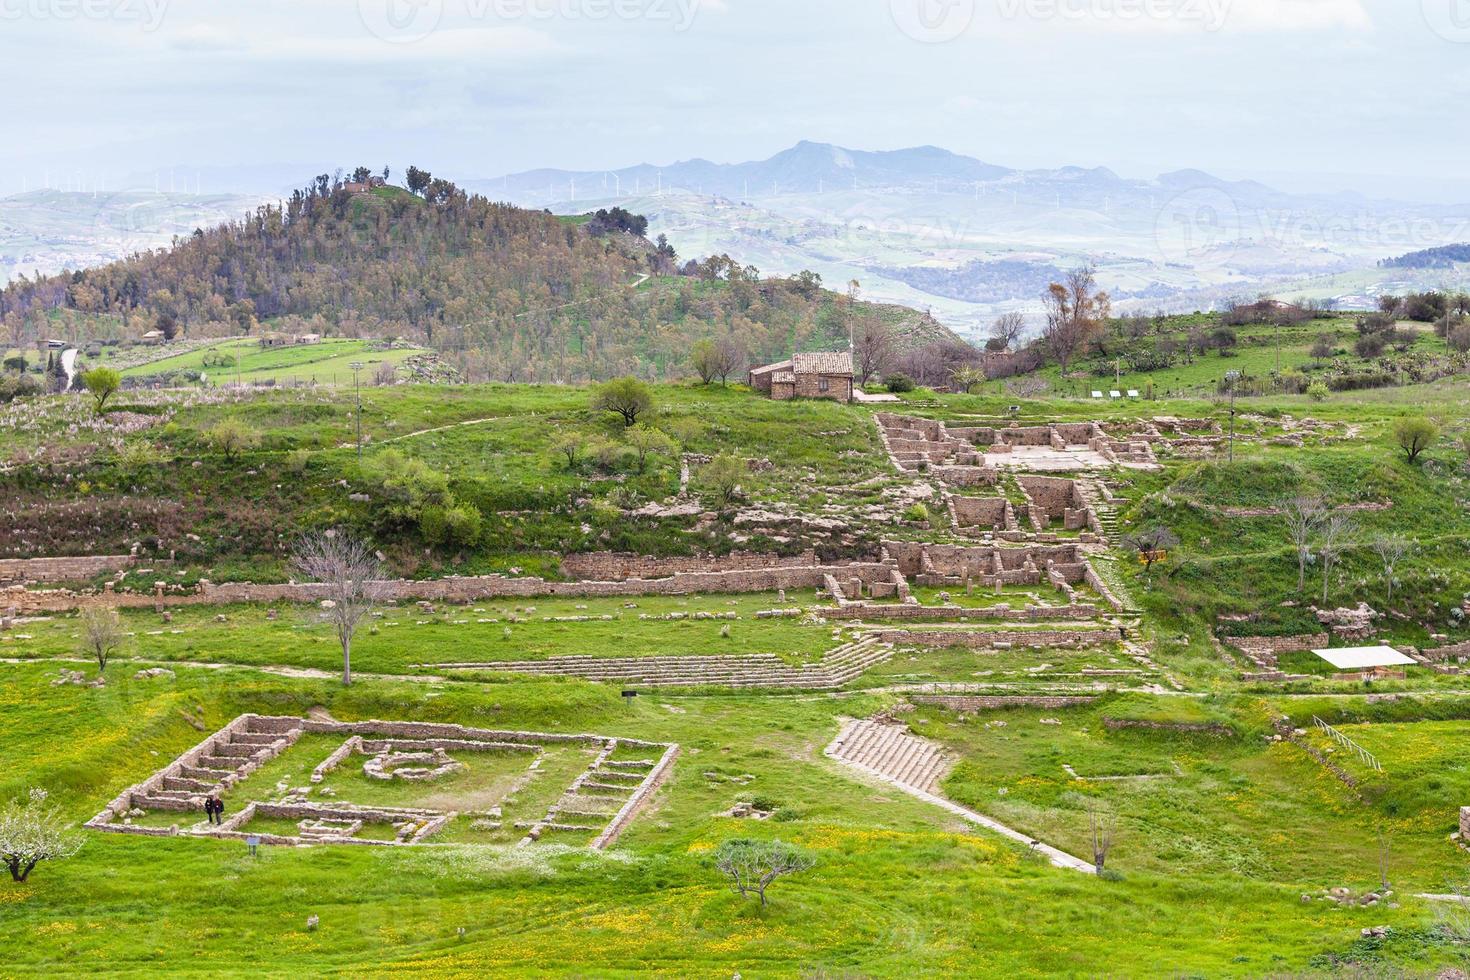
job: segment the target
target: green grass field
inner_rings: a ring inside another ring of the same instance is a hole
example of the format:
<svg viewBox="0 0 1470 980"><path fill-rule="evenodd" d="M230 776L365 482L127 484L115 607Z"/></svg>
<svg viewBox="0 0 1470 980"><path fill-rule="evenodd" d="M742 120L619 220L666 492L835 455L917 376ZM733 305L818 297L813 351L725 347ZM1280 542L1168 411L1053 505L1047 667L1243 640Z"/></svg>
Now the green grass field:
<svg viewBox="0 0 1470 980"><path fill-rule="evenodd" d="M215 384L271 382L278 384L305 382L332 385L350 385L353 380L352 363L365 365L359 374L363 383L370 383L383 364L398 365L420 351L411 348L376 350L371 342L359 340L325 340L317 344L264 348L254 337L221 341L174 357L165 357L123 370L124 377L146 377L180 371L201 372ZM220 363L221 358L232 358L232 363Z"/></svg>
<svg viewBox="0 0 1470 980"><path fill-rule="evenodd" d="M1247 683L1223 640L1316 631L1325 577L1314 560L1302 590L1277 505L1300 492L1352 507L1353 528L1325 585L1328 607L1374 606L1373 640L1421 649L1470 639L1460 608L1470 592L1470 474L1461 437L1470 426L1470 393L1462 379L1366 392L1239 399L1235 443L1194 453L1160 442L1160 470L1098 473L1116 497L1121 531L1166 526L1181 540L1149 576L1127 548L1108 548L1138 616L1105 612L1087 625L1109 636L1090 649L905 649L838 691L645 690L625 701L619 685L473 671L447 679L436 665L581 655L627 657L763 653L806 664L873 625L826 618L815 588L787 591L805 618L755 619L783 602L773 594L506 600L381 608L356 637L353 687L339 684L340 650L309 608L233 605L125 612L128 639L103 688L52 684L61 669L84 669L75 614L21 619L0 638L0 801L41 785L76 823L242 712L450 722L489 728L602 735L680 744L672 775L608 854L588 852L586 831L515 848L518 833L454 823L436 843L412 848L268 848L251 860L240 843L88 833L77 857L41 866L24 886L0 881L0 917L13 941L0 975L130 973L680 976L1429 976L1470 966L1470 950L1418 895L1470 885L1470 855L1448 838L1470 798L1470 682L1415 666L1404 681L1340 682L1302 655L1283 656L1282 668L1311 674L1293 683ZM665 519L632 516L637 507L680 500L678 456L569 469L554 447L567 432L624 445L628 435L571 386L403 386L363 389L364 461L357 462L355 402L346 390L126 394L100 419L81 400L39 399L0 412L5 555L127 553L137 541L143 560L112 586L149 593L155 581L284 580L290 539L300 528L344 526L369 537L402 573L424 577L499 571L559 576L564 552L618 550L665 556L744 549L860 558L888 539L975 543L941 522L926 529L899 523L907 502L931 477L893 470L868 407L766 401L739 387L656 386L651 417L690 456L692 513ZM1102 878L1052 867L1026 849L824 756L845 721L887 713L943 748L954 765L938 787L947 798L1087 859L1096 815L1117 830ZM1214 397L1098 404L1085 397L1012 398L993 389L968 396L912 392L896 410L971 425L1048 420L1211 417L1229 431L1229 406ZM482 535L470 545L438 546L385 516L390 498L360 496L390 452L423 462L484 514ZM492 805L525 760L465 757L470 769L432 788L368 784L356 759L328 780L341 799ZM816 867L773 886L767 909L733 894L710 861L717 845L734 836L781 838L811 851ZM1063 601L1053 587L915 589L921 604L1010 609ZM231 793L230 808L300 782L333 744L311 737ZM517 793L506 820L537 819L587 761L583 750L547 753L547 776ZM1089 695L1086 706L951 710L921 701L925 690L978 695ZM702 460L724 452L746 460L741 501L722 507L701 486ZM1441 435L1415 465L1394 444L1394 423L1423 413L1437 418ZM260 444L229 460L210 443L209 429L233 417L259 432ZM1362 765L1312 727L1320 716L1380 758L1382 774ZM1323 889L1378 890L1385 867L1395 894L1368 908L1327 902ZM1389 584L1373 542L1393 532L1416 541ZM1351 788L1300 746L1271 736L1294 729L1359 783ZM1275 354L1243 342L1239 358L1205 357L1209 368ZM770 820L724 817L735 803L757 801ZM175 677L134 678L154 662L173 666ZM259 820L252 830L290 833L293 823ZM139 821L166 828L180 818L153 812ZM783 514L739 522L742 509ZM670 618L704 611L736 619Z"/></svg>
<svg viewBox="0 0 1470 980"><path fill-rule="evenodd" d="M431 972L785 974L815 970L903 976L918 972L1256 975L1320 970L1336 955L1368 968L1430 969L1463 961L1463 954L1431 942L1428 906L1408 898L1401 909L1342 911L1298 899L1306 888L1377 883L1355 805L1305 763L1240 744L1180 742L1171 736L1087 736L1096 716L1068 714L1059 729L1010 712L1004 730L927 719L921 727L959 745L967 758L945 789L988 809L1024 817L1062 792L1064 815L1077 812L1056 762L1070 761L1081 773L1166 773L1177 758L1187 773L1177 788L1107 792L1128 819L1111 860L1122 880L1100 880L1036 864L1019 848L964 829L942 812L853 778L816 751L836 732L837 716L872 712L882 698L784 699L655 696L621 706L615 691L586 685L514 685L488 698L463 686L365 685L346 691L329 683L182 669L176 682L118 680L103 691L51 687L41 666L8 666L0 676L0 747L8 760L5 790L44 781L77 819L199 737L181 713L218 725L239 711L300 712L319 703L341 718L395 716L675 739L686 748L673 780L611 855L599 856L555 846L528 850L461 844L389 851L327 847L265 850L250 860L239 843L90 836L79 857L39 870L25 886L0 885L13 947L7 972L69 974L98 967L127 972ZM726 890L706 858L715 842L736 834L783 837L809 849L819 860L813 872L776 886L765 911ZM1423 813L1402 840L1401 890L1438 885L1467 863L1440 842L1443 817ZM779 806L780 820L755 824L716 815L754 793ZM1394 941L1366 950L1355 945L1359 928L1380 923L1397 928ZM1077 841L1074 816L1035 823ZM972 757L990 791L973 781ZM994 787L1012 788L997 804Z"/></svg>

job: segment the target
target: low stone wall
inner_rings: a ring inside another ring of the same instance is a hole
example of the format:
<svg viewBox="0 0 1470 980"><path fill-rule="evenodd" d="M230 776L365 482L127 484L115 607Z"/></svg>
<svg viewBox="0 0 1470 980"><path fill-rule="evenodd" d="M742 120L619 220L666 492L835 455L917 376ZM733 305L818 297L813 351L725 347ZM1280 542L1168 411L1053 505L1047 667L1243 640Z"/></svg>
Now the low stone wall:
<svg viewBox="0 0 1470 980"><path fill-rule="evenodd" d="M1277 666L1278 658L1281 653L1306 651L1327 648L1332 640L1328 633L1310 635L1246 637L1225 637L1221 640L1228 645L1244 653L1258 664L1273 669Z"/></svg>
<svg viewBox="0 0 1470 980"><path fill-rule="evenodd" d="M1027 606L1021 609L1007 607L971 608L952 606L924 606L909 604L870 604L861 602L848 604L840 608L820 610L820 615L829 620L921 620L952 622L957 621L1014 621L1029 622L1089 620L1099 617L1099 608L1089 604L1073 604L1065 606Z"/></svg>
<svg viewBox="0 0 1470 980"><path fill-rule="evenodd" d="M1423 657L1431 661L1440 663L1461 658L1470 658L1470 640L1459 644L1424 651Z"/></svg>
<svg viewBox="0 0 1470 980"><path fill-rule="evenodd" d="M809 550L800 555L788 557L762 553L738 552L725 556L706 556L654 558L634 554L608 552L568 554L561 559L561 571L570 578L579 581L609 582L633 579L662 579L678 574L745 571L758 571L775 568L810 567L820 564L814 552Z"/></svg>
<svg viewBox="0 0 1470 980"><path fill-rule="evenodd" d="M19 559L0 559L0 583L46 583L82 581L128 568L135 564L136 559L130 555L92 556Z"/></svg>
<svg viewBox="0 0 1470 980"><path fill-rule="evenodd" d="M539 578L509 578L504 576L454 577L432 580L392 580L378 583L381 602L428 601L462 603L507 598L537 598L551 596L571 598L632 597L643 595L686 595L700 593L746 593L822 587L824 576L831 574L846 582L858 577L866 584L891 581L891 567L878 561L832 565L784 566L738 571L683 572L659 579L633 579L605 582L552 582ZM0 591L0 608L17 608L22 614L70 611L102 598L108 605L124 608L155 608L207 604L264 603L315 603L330 597L327 585L304 583L291 584L213 583L202 580L196 593L84 593L67 590L37 591L14 589Z"/></svg>
<svg viewBox="0 0 1470 980"><path fill-rule="evenodd" d="M910 701L920 704L932 705L961 712L970 712L1024 708L1062 709L1088 706L1096 702L1097 698L1088 696L977 696L955 695L920 695L909 695Z"/></svg>
<svg viewBox="0 0 1470 980"><path fill-rule="evenodd" d="M1140 729L1145 730L1195 734L1206 734L1216 737L1233 737L1236 733L1227 725L1215 723L1163 722L1132 719L1103 718L1104 726L1110 730Z"/></svg>
<svg viewBox="0 0 1470 980"><path fill-rule="evenodd" d="M613 844L670 773L679 747L670 744L659 761L639 785L637 789L590 846L593 850L604 850Z"/></svg>
<svg viewBox="0 0 1470 980"><path fill-rule="evenodd" d="M1077 647L1097 646L1119 641L1117 634L1099 630L1033 630L983 631L890 629L879 631L878 636L882 642L896 645L919 646L935 648L962 647L974 649Z"/></svg>

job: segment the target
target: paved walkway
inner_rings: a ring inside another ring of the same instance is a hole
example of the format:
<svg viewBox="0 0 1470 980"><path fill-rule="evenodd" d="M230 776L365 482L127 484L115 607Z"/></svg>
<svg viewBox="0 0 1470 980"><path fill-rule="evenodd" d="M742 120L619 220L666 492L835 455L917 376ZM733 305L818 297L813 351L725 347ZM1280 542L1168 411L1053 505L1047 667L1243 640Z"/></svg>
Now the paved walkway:
<svg viewBox="0 0 1470 980"><path fill-rule="evenodd" d="M1094 865L1054 847L1044 844L989 817L966 808L919 787L909 784L862 763L842 758L838 754L849 735L866 722L855 720L847 723L834 741L824 749L824 754L840 764L859 771L922 801L944 809L952 814L1011 840L1025 845L1046 856L1053 866L1088 874L1097 874Z"/></svg>

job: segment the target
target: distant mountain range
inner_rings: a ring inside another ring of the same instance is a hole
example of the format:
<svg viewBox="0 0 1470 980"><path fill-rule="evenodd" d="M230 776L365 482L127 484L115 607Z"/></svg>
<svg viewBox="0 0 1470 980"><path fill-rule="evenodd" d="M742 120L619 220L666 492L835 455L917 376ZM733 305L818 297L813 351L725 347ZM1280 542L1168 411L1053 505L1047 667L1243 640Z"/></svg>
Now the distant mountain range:
<svg viewBox="0 0 1470 980"><path fill-rule="evenodd" d="M859 151L825 143L804 141L765 160L723 164L697 158L661 166L646 163L610 171L534 170L491 179L465 181L465 186L491 196L508 196L516 202L541 205L564 204L573 200L684 191L742 200L846 191L915 190L962 194L1012 191L1035 195L1046 189L1062 194L1067 205L1085 201L1104 206L1138 196L1158 202L1161 196L1208 188L1220 189L1241 206L1274 206L1300 202L1304 196L1280 192L1257 181L1221 179L1201 170L1187 169L1163 174L1149 180L1125 178L1105 167L1020 170L994 164L932 146L885 151ZM1351 192L1308 198L1342 203L1364 203L1369 199Z"/></svg>
<svg viewBox="0 0 1470 980"><path fill-rule="evenodd" d="M1092 263L1122 309L1197 309L1265 292L1335 301L1344 306L1370 305L1378 292L1461 277L1459 269L1406 270L1378 264L1402 253L1470 241L1470 207L1399 203L1350 193L1292 195L1253 180L1224 180L1201 170L1181 170L1146 179L1124 177L1107 168L1013 169L930 146L888 151L863 151L804 141L766 160L722 165L697 158L660 167L649 163L605 172L544 169L464 183L493 198L573 214L615 203L649 216L652 234L665 233L685 257L725 252L772 275L814 270L831 283L859 279L865 296L932 310L952 327L978 329L1000 311L1037 312L1041 285L1075 264Z"/></svg>
<svg viewBox="0 0 1470 980"><path fill-rule="evenodd" d="M187 236L197 229L207 229L241 217L264 201L255 195L164 193L145 191L86 192L39 190L0 198L0 286L19 275L50 274L102 265L144 250L166 246L177 236Z"/></svg>

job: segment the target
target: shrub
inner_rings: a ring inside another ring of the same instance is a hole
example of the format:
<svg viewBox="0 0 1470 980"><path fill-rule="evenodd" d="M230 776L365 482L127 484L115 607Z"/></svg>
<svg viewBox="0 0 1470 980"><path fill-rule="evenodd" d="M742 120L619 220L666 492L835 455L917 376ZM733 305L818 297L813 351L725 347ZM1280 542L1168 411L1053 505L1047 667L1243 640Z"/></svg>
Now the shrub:
<svg viewBox="0 0 1470 980"><path fill-rule="evenodd" d="M920 502L916 502L908 507L903 514L903 518L906 522L917 523L928 523L930 516L927 506Z"/></svg>
<svg viewBox="0 0 1470 980"><path fill-rule="evenodd" d="M1320 402L1325 401L1329 393L1328 387L1320 381L1314 381L1307 387L1306 392L1307 396L1314 402Z"/></svg>
<svg viewBox="0 0 1470 980"><path fill-rule="evenodd" d="M740 485L748 469L740 458L728 455L722 455L715 458L703 467L699 475L699 483L717 499L722 506L729 506L740 494Z"/></svg>
<svg viewBox="0 0 1470 980"><path fill-rule="evenodd" d="M37 379L29 375L9 375L0 377L0 404L7 404L19 398L30 397L41 393L42 387Z"/></svg>
<svg viewBox="0 0 1470 980"><path fill-rule="evenodd" d="M906 393L914 391L916 386L912 379L901 373L895 373L885 377L885 386L890 393Z"/></svg>
<svg viewBox="0 0 1470 980"><path fill-rule="evenodd" d="M86 372L83 376L83 383L94 398L96 410L100 413L105 407L106 401L121 388L122 381L120 373L115 370L104 367L99 367Z"/></svg>
<svg viewBox="0 0 1470 980"><path fill-rule="evenodd" d="M260 442L260 433L238 418L226 418L205 432L206 439L211 446L228 460L234 460L240 453L256 448Z"/></svg>
<svg viewBox="0 0 1470 980"><path fill-rule="evenodd" d="M302 449L292 450L286 457L285 464L287 470L291 473L297 475L303 474L310 464L311 454L308 450Z"/></svg>

